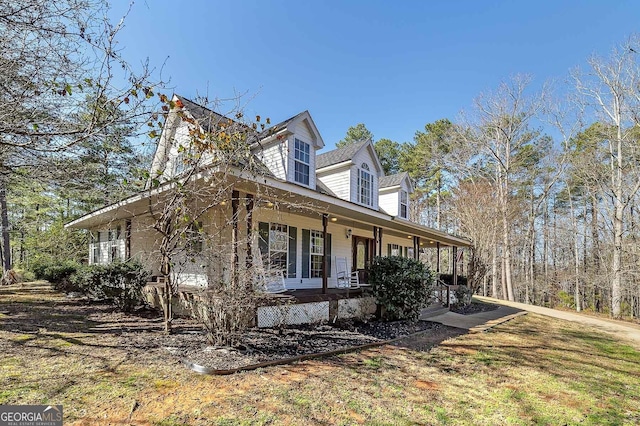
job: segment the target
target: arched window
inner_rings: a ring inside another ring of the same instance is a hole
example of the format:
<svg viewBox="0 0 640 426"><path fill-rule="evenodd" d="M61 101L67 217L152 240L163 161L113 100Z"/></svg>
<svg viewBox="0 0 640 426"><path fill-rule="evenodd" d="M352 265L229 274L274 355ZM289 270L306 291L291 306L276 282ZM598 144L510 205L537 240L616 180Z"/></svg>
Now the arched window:
<svg viewBox="0 0 640 426"><path fill-rule="evenodd" d="M365 205L369 206L373 206L373 177L370 171L368 164L363 163L358 171L358 191L357 189L358 197L358 202Z"/></svg>

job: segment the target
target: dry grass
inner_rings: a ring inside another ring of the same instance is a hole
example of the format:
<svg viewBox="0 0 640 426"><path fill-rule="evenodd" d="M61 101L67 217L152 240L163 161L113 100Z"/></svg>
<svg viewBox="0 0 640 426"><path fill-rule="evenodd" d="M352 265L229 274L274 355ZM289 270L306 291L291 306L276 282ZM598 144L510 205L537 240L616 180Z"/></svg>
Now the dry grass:
<svg viewBox="0 0 640 426"><path fill-rule="evenodd" d="M55 403L64 405L66 424L204 425L209 424L471 424L640 424L640 353L624 343L574 324L530 314L497 327L489 332L462 336L445 341L436 348L426 351L390 346L347 355L222 377L195 375L161 354L121 347L117 331L105 324L64 313L65 300L42 285L0 287L0 385L0 404ZM46 317L46 327L32 329L40 317ZM21 319L30 326L21 327Z"/></svg>

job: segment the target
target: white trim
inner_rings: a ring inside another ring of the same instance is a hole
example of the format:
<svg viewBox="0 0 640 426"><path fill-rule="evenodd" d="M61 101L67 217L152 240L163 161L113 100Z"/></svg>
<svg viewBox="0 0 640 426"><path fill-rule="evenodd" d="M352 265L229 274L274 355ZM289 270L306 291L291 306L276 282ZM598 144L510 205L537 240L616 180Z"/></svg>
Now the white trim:
<svg viewBox="0 0 640 426"><path fill-rule="evenodd" d="M328 172L337 169L345 167L345 166L354 164L352 160L348 160L346 161L345 161L321 168L316 169L316 174Z"/></svg>
<svg viewBox="0 0 640 426"><path fill-rule="evenodd" d="M382 188L379 189L379 192L392 192L395 190L401 189L403 187L400 185L393 185L395 186L390 186Z"/></svg>

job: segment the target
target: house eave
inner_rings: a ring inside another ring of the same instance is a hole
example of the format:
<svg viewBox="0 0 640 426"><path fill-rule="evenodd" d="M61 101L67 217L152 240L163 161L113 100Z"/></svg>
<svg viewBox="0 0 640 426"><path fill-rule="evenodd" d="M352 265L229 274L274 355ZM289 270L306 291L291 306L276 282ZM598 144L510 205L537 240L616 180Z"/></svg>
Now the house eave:
<svg viewBox="0 0 640 426"><path fill-rule="evenodd" d="M383 187L379 189L379 192L389 192L401 189L402 188L401 185L393 185L391 186Z"/></svg>
<svg viewBox="0 0 640 426"><path fill-rule="evenodd" d="M316 215L320 212L367 224L384 227L399 233L403 233L437 241L445 245L464 246L471 246L470 241L382 212L378 211L304 187L271 177L265 176L256 177L246 172L236 169L226 169L238 179L237 186L244 186L248 192L257 184L264 186L276 191L270 195L266 194L265 198L271 198L275 201L289 197L302 197L302 201L314 207L311 211ZM149 207L150 199L169 189L176 184L170 182L152 190L138 194L121 201L97 210L66 224L64 228L88 228L100 225L113 220L117 220L149 213ZM200 180L212 173L218 173L220 169L212 168L197 174L193 179Z"/></svg>

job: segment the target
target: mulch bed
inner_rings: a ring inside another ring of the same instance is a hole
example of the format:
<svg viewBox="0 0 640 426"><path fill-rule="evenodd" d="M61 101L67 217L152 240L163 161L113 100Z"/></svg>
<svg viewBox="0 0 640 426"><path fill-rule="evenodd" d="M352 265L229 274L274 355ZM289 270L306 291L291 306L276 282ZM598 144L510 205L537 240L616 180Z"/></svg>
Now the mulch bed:
<svg viewBox="0 0 640 426"><path fill-rule="evenodd" d="M473 302L466 306L451 306L450 311L456 313L464 315L476 314L476 313L492 311L498 309L500 306L492 304L477 302Z"/></svg>
<svg viewBox="0 0 640 426"><path fill-rule="evenodd" d="M211 345L206 336L204 328L195 320L180 318L174 320L174 333L170 335L158 332L154 333L135 327L131 329L125 328L120 336L120 344L133 350L147 349L152 350L160 348L188 365L195 365L206 370L234 370L275 361L345 350L366 345L377 344L426 331L425 335L433 334L433 339L427 337L431 347L443 340L458 335L455 329L427 321L397 321L393 322L345 320L340 320L333 324L287 326L282 328L252 328L243 333L234 347L218 347ZM100 322L117 322L123 324L130 324L131 316L118 312L111 312L91 316ZM148 312L144 312L145 317L151 318Z"/></svg>
<svg viewBox="0 0 640 426"><path fill-rule="evenodd" d="M80 298L55 298L45 301L36 296L32 303L11 302L6 300L2 303L0 329L13 333L27 333L35 336L41 333L73 337L74 345L89 344L93 353L100 353L101 347L122 349L139 362L150 364L158 362L180 363L186 361L210 369L227 370L243 368L251 365L315 354L345 350L365 345L377 344L424 331L420 336L423 342L420 349L425 350L448 338L460 334L455 329L426 321L368 322L350 321L339 321L335 324L290 326L282 329L251 329L244 333L235 347L213 347L207 340L204 329L196 320L181 318L175 319L173 325L174 333L169 335L163 332L162 312L144 309L128 314L117 311L114 307L101 303L92 303Z"/></svg>
<svg viewBox="0 0 640 426"><path fill-rule="evenodd" d="M379 343L427 330L433 330L444 327L438 324L422 321L415 322L401 321L388 323L376 322L360 322L348 321L330 325L309 325L291 326L281 329L263 329L253 328L244 333L235 347L216 347L209 345L203 333L194 334L180 341L173 336L172 345L165 347L169 352L189 362L208 369L227 370L242 368L262 363L348 349L361 346Z"/></svg>

